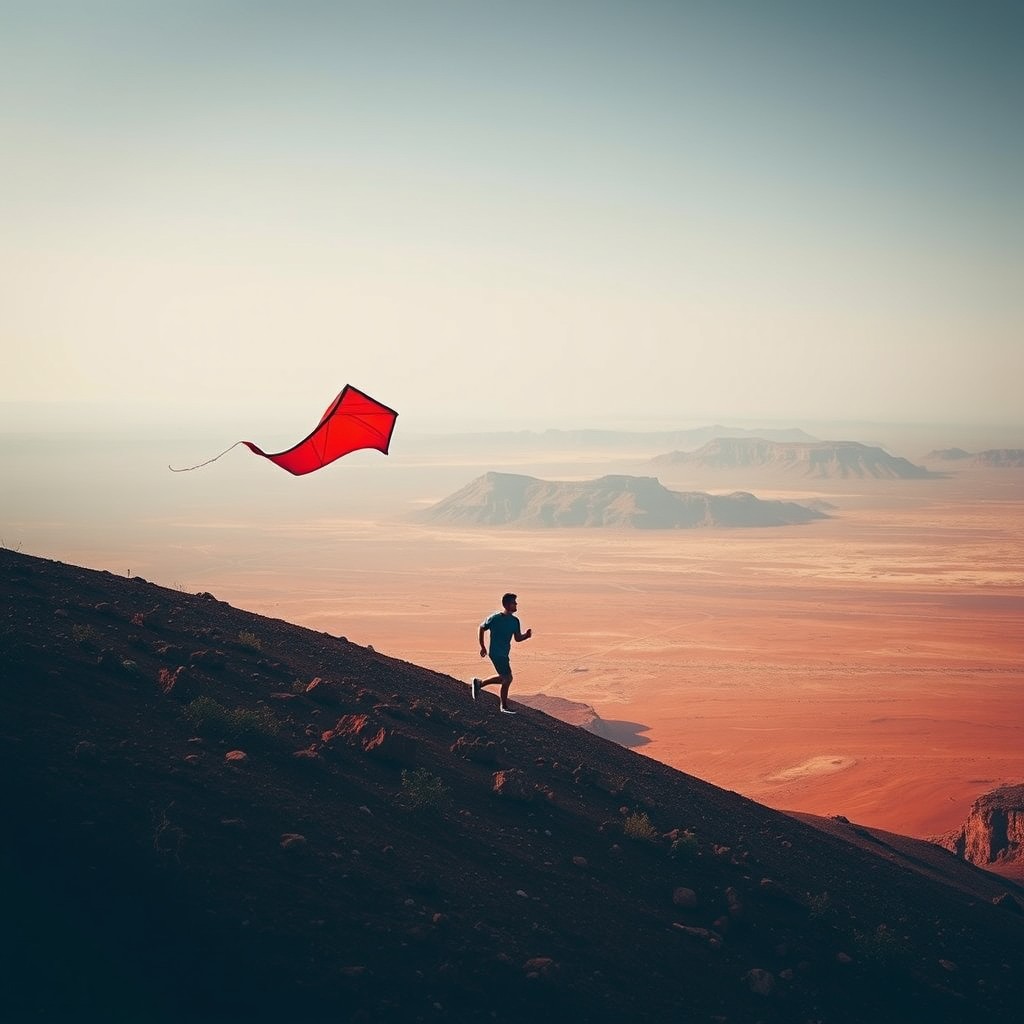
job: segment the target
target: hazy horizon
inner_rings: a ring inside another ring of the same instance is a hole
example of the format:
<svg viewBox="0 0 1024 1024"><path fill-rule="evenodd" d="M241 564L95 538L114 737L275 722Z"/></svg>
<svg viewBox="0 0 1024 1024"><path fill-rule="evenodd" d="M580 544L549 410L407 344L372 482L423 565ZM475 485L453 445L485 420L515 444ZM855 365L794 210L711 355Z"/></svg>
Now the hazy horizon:
<svg viewBox="0 0 1024 1024"><path fill-rule="evenodd" d="M1024 10L1017 4L750 2L611 3L307 2L148 3L50 0L31 5L0 1L0 81L4 82L0 332L5 356L0 401L136 409L129 419L225 417L255 434L266 420L310 424L346 382L401 411L400 430L417 432L433 421L594 426L633 420L928 423L1019 424L1024 328L1020 254L1024 249L1024 67L1018 58Z"/></svg>

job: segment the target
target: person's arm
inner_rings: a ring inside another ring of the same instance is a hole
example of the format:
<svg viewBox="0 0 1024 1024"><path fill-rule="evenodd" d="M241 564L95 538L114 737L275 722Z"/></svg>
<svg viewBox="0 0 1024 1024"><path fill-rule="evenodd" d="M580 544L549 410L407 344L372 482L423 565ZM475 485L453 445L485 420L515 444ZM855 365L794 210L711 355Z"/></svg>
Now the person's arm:
<svg viewBox="0 0 1024 1024"><path fill-rule="evenodd" d="M478 631L478 639L480 650L480 656L484 658L487 654L487 649L484 640L485 627L481 625Z"/></svg>
<svg viewBox="0 0 1024 1024"><path fill-rule="evenodd" d="M532 636L532 628L525 630L525 633L521 633L517 630L513 637L517 642L521 642L530 639Z"/></svg>

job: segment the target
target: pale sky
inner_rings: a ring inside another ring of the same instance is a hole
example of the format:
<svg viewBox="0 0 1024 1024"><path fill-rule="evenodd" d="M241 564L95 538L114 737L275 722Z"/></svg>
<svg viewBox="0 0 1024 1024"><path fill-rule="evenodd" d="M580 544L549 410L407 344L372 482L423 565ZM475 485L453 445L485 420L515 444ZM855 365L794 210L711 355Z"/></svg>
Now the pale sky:
<svg viewBox="0 0 1024 1024"><path fill-rule="evenodd" d="M1024 366L1024 3L929 0L660 0L466 0L229 2L176 0L0 0L0 402L83 403L112 409L126 402L186 419L225 409L295 416L308 428L346 382L399 409L406 429L440 417L588 426L629 417L820 419L1020 423Z"/></svg>

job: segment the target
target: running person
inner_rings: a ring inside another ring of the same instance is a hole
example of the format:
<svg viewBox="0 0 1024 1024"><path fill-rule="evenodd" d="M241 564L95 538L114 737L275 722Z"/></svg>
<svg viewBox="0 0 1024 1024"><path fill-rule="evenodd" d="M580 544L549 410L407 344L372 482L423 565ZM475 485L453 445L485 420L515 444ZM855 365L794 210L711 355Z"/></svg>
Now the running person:
<svg viewBox="0 0 1024 1024"><path fill-rule="evenodd" d="M471 683L471 693L474 701L482 688L500 684L500 712L508 714L516 714L508 706L508 691L513 679L509 657L511 641L521 642L532 637L532 628L522 632L520 622L515 613L517 609L517 595L507 592L502 598L502 610L492 613L479 625L478 636L481 657L489 656L497 674L486 679L474 678ZM490 651L486 646L484 633L490 631Z"/></svg>

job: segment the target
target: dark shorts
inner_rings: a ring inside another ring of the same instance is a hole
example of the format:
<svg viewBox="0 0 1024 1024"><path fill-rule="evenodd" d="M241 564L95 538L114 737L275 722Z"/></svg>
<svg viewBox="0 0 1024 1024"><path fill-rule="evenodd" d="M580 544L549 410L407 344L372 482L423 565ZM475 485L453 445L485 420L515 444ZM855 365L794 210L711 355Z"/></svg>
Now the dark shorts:
<svg viewBox="0 0 1024 1024"><path fill-rule="evenodd" d="M490 659L495 668L497 675L511 677L512 674L509 657L508 655L496 655L490 654Z"/></svg>

